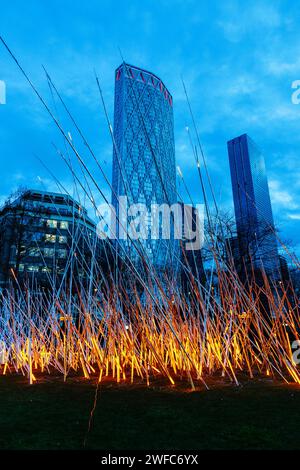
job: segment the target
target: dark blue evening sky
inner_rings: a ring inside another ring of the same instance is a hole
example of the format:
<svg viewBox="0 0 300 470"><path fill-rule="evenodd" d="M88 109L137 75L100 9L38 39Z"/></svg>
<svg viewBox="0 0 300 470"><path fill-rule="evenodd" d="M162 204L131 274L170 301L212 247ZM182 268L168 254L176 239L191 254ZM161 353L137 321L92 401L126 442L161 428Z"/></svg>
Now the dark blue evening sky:
<svg viewBox="0 0 300 470"><path fill-rule="evenodd" d="M17 57L75 142L105 193L109 196L109 190L58 103L53 101L41 64L46 67L87 137L106 173L111 178L112 146L94 76L94 68L99 76L109 115L113 119L114 70L121 62L120 48L126 61L149 70L158 75L173 94L175 123L176 158L195 202L202 202L197 170L185 128L191 123L181 81L182 76L186 83L218 202L226 209L232 207L232 197L226 141L246 131L263 151L265 156L275 220L284 239L293 239L298 255L300 251L299 225L300 221L300 169L298 164L300 139L300 105L291 104L292 82L300 78L299 10L289 1L175 1L121 1L89 0L83 1L55 0L41 1L28 0L24 1L1 2L0 19L1 34ZM0 106L0 143L1 167L0 195L1 201L20 185L49 190L58 190L50 172L54 172L63 186L72 192L72 178L70 172L52 144L66 152L63 139L7 52L1 44L0 51L0 79L5 81L7 89L7 104ZM37 157L43 161L50 171L45 169Z"/></svg>

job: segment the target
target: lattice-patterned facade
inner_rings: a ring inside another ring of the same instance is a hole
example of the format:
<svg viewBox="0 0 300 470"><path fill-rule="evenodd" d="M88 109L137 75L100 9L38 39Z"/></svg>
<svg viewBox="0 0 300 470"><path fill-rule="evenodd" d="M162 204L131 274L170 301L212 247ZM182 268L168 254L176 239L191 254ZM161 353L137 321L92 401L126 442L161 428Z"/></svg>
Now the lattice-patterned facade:
<svg viewBox="0 0 300 470"><path fill-rule="evenodd" d="M172 97L163 83L158 77L144 70L123 63L116 71L115 78L114 141L115 139L113 162L113 196L112 201L118 216L120 215L118 197L126 195L128 199L128 205L140 203L146 204L149 212L152 204L176 204L176 180L173 111ZM152 240L149 227L148 239L141 241L140 247L147 255L150 262L157 268L171 267L178 248L178 242L171 240ZM141 257L130 240L120 240L133 261L137 261Z"/></svg>

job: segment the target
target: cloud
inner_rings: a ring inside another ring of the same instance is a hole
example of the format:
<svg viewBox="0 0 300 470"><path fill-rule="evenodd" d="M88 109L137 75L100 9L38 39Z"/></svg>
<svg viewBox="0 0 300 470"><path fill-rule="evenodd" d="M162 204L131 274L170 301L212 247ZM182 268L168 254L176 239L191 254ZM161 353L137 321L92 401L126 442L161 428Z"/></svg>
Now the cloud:
<svg viewBox="0 0 300 470"><path fill-rule="evenodd" d="M270 74L275 76L290 75L291 73L299 75L300 61L297 57L294 57L293 61L289 62L285 62L284 59L278 61L278 56L274 55L263 59L266 71Z"/></svg>
<svg viewBox="0 0 300 470"><path fill-rule="evenodd" d="M94 76L94 66L97 70L109 115L113 117L114 83L114 70L121 61L119 46L126 61L153 71L164 81L174 98L176 157L194 199L201 200L201 187L192 150L184 126L192 124L181 80L183 75L217 198L221 194L224 205L232 203L231 186L226 141L246 131L263 148L271 184L271 193L276 219L285 223L284 230L295 237L300 232L295 229L298 219L288 218L288 214L297 215L300 184L298 148L300 144L299 121L300 106L291 105L291 81L297 78L300 69L297 8L293 9L293 18L280 1L225 1L198 2L190 0L171 2L164 0L150 7L134 0L129 7L123 2L105 2L99 8L99 2L91 0L84 8L79 4L72 4L72 14L66 23L59 1L53 0L51 10L56 12L55 23L43 1L38 7L25 6L19 18L15 18L15 9L8 4L3 10L3 25L10 45L36 85L54 110L53 100L40 64L44 64L105 169L109 180L111 175L112 148ZM8 85L8 105L0 109L4 116L3 125L0 130L1 154L6 156L6 165L2 167L2 181L1 194L9 193L12 186L20 183L11 180L11 175L17 172L26 176L26 184L42 189L35 179L37 174L44 174L32 157L32 153L39 155L53 173L58 174L64 184L71 183L69 172L53 153L51 142L61 138L38 100L8 55L0 49L1 73ZM82 145L56 99L56 107L64 128L70 132L101 187L110 198L110 191ZM54 183L44 179L44 189L58 190Z"/></svg>
<svg viewBox="0 0 300 470"><path fill-rule="evenodd" d="M281 182L277 180L273 179L269 180L269 185L270 195L272 203L275 206L282 208L291 209L297 209L298 205L294 200L294 198L292 194L287 190L282 188L282 184Z"/></svg>
<svg viewBox="0 0 300 470"><path fill-rule="evenodd" d="M216 21L217 26L222 30L226 39L234 43L241 41L247 33L255 34L255 31L261 31L261 27L266 31L279 28L282 22L282 17L278 8L275 4L251 2L246 3L243 1L229 1L221 6L222 18Z"/></svg>

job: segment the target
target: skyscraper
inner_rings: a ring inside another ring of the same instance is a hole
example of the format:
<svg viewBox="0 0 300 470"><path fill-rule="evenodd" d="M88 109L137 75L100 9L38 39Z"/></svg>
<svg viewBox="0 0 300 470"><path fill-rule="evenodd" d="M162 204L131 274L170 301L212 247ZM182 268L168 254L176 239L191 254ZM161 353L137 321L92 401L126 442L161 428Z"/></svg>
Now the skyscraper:
<svg viewBox="0 0 300 470"><path fill-rule="evenodd" d="M181 253L181 278L183 289L186 291L190 291L193 283L199 283L205 286L206 279L201 250L198 246L194 249L191 247L186 247L196 240L196 236L202 238L199 232L202 227L199 227L199 210L197 207L179 202L182 212L182 229L183 237L180 243ZM197 231L199 235L196 235Z"/></svg>
<svg viewBox="0 0 300 470"><path fill-rule="evenodd" d="M274 224L265 165L265 161L261 152L253 141L246 133L227 142L230 167L235 213L239 243L240 256L247 262L251 261L256 269L264 268L266 272L276 278L279 276L279 262L277 242L274 228Z"/></svg>
<svg viewBox="0 0 300 470"><path fill-rule="evenodd" d="M173 103L171 95L162 81L155 75L143 69L123 63L117 69L115 73L114 141L113 168L113 189L112 202L121 224L128 226L128 219L122 219L119 200L120 196L127 196L129 205L143 203L150 213L152 204L166 204L171 205L177 202L176 191L176 176L173 115ZM178 241L161 239L152 239L149 227L147 238L135 243L146 255L149 262L159 269L169 268L173 263ZM140 255L131 240L120 239L120 230L117 228L117 238L132 260L137 263L140 259ZM119 249L120 257L124 251Z"/></svg>

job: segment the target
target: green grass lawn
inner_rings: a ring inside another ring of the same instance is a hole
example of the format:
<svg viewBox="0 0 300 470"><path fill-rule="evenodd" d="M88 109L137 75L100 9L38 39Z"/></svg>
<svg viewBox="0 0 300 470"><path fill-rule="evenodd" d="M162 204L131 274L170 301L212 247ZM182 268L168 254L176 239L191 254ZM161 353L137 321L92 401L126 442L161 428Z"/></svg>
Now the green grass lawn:
<svg viewBox="0 0 300 470"><path fill-rule="evenodd" d="M225 386L215 385L212 390L191 392L158 385L147 388L142 385L132 386L107 383L101 386L93 421L86 445L88 449L132 450L237 449L300 449L300 387L277 384L267 381L257 381L252 382L246 381L243 387ZM30 387L22 376L0 376L0 449L82 449L95 394L95 385L81 379L71 379L64 384L61 378L45 379Z"/></svg>

